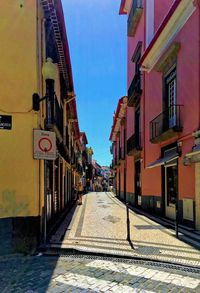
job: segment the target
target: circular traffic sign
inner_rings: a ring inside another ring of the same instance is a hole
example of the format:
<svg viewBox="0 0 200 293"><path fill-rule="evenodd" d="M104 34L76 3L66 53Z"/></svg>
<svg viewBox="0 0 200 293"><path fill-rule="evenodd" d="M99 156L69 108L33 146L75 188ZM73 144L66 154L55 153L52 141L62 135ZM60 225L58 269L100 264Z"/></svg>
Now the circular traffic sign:
<svg viewBox="0 0 200 293"><path fill-rule="evenodd" d="M45 137L46 138L41 138L38 143L39 149L43 152L47 153L48 152L52 149L52 143L50 139Z"/></svg>

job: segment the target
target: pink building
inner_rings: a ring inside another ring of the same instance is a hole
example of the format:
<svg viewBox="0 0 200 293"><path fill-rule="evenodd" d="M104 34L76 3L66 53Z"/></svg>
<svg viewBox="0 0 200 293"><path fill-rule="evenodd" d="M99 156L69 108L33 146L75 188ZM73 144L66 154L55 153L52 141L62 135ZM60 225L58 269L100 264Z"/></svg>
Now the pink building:
<svg viewBox="0 0 200 293"><path fill-rule="evenodd" d="M110 140L114 143L112 144L113 164L113 168L115 171L115 189L117 193L117 194L121 199L126 201L127 200L126 195L127 194L126 189L126 134L126 117L127 101L127 97L125 96L120 99L118 103L116 111L113 117L113 124L110 136Z"/></svg>
<svg viewBox="0 0 200 293"><path fill-rule="evenodd" d="M114 160L116 160L120 142L126 141L126 153L124 162L117 166L117 193L136 206L155 214L159 214L168 218L175 219L177 208L179 217L179 221L200 230L200 130L200 89L199 85L200 69L200 16L198 1L186 0L121 0L120 14L128 14L128 82L127 86L128 92L127 108L122 119L117 110L110 139L114 142ZM118 108L123 103L119 101ZM121 179L125 175L126 180ZM125 134L126 139L122 139Z"/></svg>

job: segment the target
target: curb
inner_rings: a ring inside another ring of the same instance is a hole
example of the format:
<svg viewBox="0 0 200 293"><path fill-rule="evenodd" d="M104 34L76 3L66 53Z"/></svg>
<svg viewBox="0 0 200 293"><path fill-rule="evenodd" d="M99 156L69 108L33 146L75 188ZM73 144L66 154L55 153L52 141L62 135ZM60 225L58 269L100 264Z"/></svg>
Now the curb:
<svg viewBox="0 0 200 293"><path fill-rule="evenodd" d="M164 265L171 266L175 266L185 270L189 269L194 271L199 274L200 274L200 266L193 266L189 264L184 264L175 262L171 262L163 260L156 260L146 257L133 256L123 255L118 255L110 253L95 252L87 251L71 248L65 248L57 249L51 248L42 254L45 256L68 256L72 255L79 256L85 257L83 256L94 257L112 259L124 260L141 261L145 263L163 264Z"/></svg>

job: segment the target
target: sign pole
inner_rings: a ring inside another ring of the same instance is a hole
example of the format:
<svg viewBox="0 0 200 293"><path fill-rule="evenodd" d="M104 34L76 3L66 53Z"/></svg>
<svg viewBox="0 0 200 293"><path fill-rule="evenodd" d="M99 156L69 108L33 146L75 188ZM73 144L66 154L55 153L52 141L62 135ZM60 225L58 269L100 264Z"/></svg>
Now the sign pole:
<svg viewBox="0 0 200 293"><path fill-rule="evenodd" d="M127 241L130 241L130 225L129 210L129 206L127 202L126 203L126 212L127 220L126 218L127 226Z"/></svg>
<svg viewBox="0 0 200 293"><path fill-rule="evenodd" d="M47 160L44 160L44 245L46 248L46 244L47 228Z"/></svg>

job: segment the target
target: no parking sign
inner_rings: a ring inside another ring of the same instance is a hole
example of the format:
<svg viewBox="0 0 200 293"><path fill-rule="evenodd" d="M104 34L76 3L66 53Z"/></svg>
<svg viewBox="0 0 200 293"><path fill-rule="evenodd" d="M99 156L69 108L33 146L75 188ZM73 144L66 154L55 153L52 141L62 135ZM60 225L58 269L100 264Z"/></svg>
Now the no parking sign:
<svg viewBox="0 0 200 293"><path fill-rule="evenodd" d="M56 158L56 135L54 132L41 130L34 129L33 131L34 143L34 150L33 155L34 159L53 160L57 159Z"/></svg>

